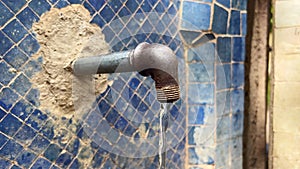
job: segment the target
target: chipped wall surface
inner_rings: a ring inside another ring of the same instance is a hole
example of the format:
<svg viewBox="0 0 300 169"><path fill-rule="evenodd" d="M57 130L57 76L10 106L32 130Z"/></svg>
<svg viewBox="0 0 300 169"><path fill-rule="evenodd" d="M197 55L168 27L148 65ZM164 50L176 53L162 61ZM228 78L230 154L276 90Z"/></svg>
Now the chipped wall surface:
<svg viewBox="0 0 300 169"><path fill-rule="evenodd" d="M299 49L300 41L300 18L298 14L300 6L300 1L281 1L277 0L275 3L275 15L274 42L273 65L273 98L272 105L273 103L272 122L273 124L271 132L273 137L271 146L272 150L272 165L274 169L289 168L300 168L300 148L299 144L300 136L299 134L300 130L300 116L299 112L300 108L300 78L299 74L300 70L299 68L300 64L300 53Z"/></svg>

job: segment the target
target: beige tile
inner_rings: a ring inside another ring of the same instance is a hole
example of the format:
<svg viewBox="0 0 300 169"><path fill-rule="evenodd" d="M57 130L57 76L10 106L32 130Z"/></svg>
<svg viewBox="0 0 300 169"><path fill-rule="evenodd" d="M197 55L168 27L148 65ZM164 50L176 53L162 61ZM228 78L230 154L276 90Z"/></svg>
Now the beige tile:
<svg viewBox="0 0 300 169"><path fill-rule="evenodd" d="M275 16L276 20L275 24L276 27L280 27L295 26L300 25L300 18L299 20L300 12L300 1L298 0L286 0L284 1L276 1L275 6Z"/></svg>

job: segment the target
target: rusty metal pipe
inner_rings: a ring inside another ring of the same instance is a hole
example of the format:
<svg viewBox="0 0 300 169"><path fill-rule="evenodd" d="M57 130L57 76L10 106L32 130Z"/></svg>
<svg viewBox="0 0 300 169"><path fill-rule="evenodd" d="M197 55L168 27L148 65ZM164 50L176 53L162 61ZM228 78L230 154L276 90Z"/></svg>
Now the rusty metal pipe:
<svg viewBox="0 0 300 169"><path fill-rule="evenodd" d="M173 51L168 47L164 45L153 43L155 44L150 44L145 42L140 44L133 50L118 52L110 54L83 58L79 58L73 62L73 71L75 75L84 75L93 74L110 73L131 72L135 71L139 72L142 76L150 76L155 81L155 85L157 92L157 98L160 102L164 103L173 102L180 98L180 91L178 81L178 62L176 57Z"/></svg>

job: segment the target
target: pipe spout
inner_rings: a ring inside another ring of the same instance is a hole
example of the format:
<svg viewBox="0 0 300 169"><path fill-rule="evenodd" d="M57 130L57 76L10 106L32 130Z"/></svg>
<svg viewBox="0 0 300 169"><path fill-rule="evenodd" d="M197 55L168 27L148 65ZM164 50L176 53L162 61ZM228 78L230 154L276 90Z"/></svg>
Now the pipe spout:
<svg viewBox="0 0 300 169"><path fill-rule="evenodd" d="M133 50L126 51L113 53L112 54L89 57L84 58L80 58L73 62L73 71L75 75L101 74L104 73L116 73L137 71L144 76L150 76L155 81L155 85L157 93L157 98L159 102L165 103L174 102L180 98L180 92L178 80L178 62L176 57L173 51L168 47L164 45L153 43L155 44L150 44L145 42L140 44Z"/></svg>

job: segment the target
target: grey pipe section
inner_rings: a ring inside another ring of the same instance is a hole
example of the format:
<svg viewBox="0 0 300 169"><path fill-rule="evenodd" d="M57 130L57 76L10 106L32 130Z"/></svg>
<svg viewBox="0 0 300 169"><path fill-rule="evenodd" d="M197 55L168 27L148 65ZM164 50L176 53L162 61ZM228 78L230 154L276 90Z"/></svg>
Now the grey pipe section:
<svg viewBox="0 0 300 169"><path fill-rule="evenodd" d="M178 62L176 57L173 51L168 47L164 45L153 43L155 44L149 44L144 42L140 44L133 50L113 53L107 55L103 55L77 59L73 64L73 73L76 75L86 75L93 74L110 73L131 72L135 71L139 72L142 76L150 76L155 81L155 85L157 93L157 99L161 102L173 102L179 99L180 93L178 82Z"/></svg>

